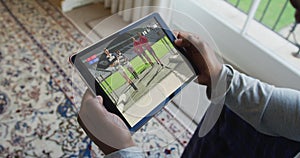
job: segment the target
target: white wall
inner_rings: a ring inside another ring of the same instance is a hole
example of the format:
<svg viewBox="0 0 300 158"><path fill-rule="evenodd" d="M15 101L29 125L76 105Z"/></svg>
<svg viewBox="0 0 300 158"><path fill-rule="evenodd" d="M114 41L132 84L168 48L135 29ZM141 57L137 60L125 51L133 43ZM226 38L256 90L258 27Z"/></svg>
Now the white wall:
<svg viewBox="0 0 300 158"><path fill-rule="evenodd" d="M201 23L203 26L210 34L215 41L222 54L224 58L237 67L251 76L258 78L262 80L278 86L288 87L300 90L300 72L296 69L289 65L289 63L286 63L273 53L267 49L263 47L258 43L246 36L241 36L240 31L233 27L221 18L216 15L205 8L204 8L198 3L192 0L173 0L173 8L183 13L188 15L193 18L197 21ZM181 27L193 32L199 32L197 27L190 26L184 23L185 18L179 18L176 19Z"/></svg>

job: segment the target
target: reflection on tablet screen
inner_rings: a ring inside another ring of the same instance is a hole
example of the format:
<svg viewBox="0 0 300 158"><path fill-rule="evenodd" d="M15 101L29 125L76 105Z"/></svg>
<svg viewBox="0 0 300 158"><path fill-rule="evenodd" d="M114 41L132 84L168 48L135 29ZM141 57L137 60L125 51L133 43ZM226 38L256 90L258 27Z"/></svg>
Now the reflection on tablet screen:
<svg viewBox="0 0 300 158"><path fill-rule="evenodd" d="M131 126L133 126L150 113L155 108L163 102L173 93L194 76L193 70L189 67L166 35L164 31L156 20L153 18L124 33L120 34L116 37L108 42L96 48L84 55L80 57L80 59L96 79L98 83L105 91Z"/></svg>

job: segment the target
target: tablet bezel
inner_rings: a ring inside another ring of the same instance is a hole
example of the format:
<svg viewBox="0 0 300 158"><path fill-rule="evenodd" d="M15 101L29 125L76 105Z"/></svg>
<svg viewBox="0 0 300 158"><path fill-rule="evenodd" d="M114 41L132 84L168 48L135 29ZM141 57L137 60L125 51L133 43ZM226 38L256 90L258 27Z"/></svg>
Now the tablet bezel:
<svg viewBox="0 0 300 158"><path fill-rule="evenodd" d="M118 109L117 107L110 98L105 92L94 77L87 68L81 61L80 57L89 52L102 45L107 43L107 41L110 41L120 35L136 27L150 19L154 18L158 22L165 34L174 46L180 53L183 56L181 52L184 50L175 46L174 42L176 38L172 32L159 14L155 12L133 23L114 33L109 36L86 48L71 56L70 56L69 60L73 66L75 66L81 77L92 92L96 96L101 95L103 99L103 104L108 111L117 115L123 120L131 132L136 132L140 128L147 122L158 112L177 94L180 92L183 87L184 87L195 78L196 74L195 74L184 83L176 90L167 97L148 114L137 123L133 126L130 125L126 119ZM191 69L195 71L195 67L190 65L190 63L184 58L186 62L191 68Z"/></svg>

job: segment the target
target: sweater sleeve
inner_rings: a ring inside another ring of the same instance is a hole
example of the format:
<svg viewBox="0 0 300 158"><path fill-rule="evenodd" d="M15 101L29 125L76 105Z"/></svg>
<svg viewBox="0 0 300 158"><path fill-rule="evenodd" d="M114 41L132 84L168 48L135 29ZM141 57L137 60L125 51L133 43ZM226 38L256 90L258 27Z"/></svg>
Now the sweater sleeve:
<svg viewBox="0 0 300 158"><path fill-rule="evenodd" d="M226 95L225 105L234 112L259 131L265 134L276 136L282 136L295 141L300 141L300 92L295 90L284 88L277 88L273 86L250 77L236 71L231 68L233 72L233 77L228 91Z"/></svg>
<svg viewBox="0 0 300 158"><path fill-rule="evenodd" d="M110 154L105 156L105 158L143 158L145 157L143 151L142 152L141 148L134 146L135 147L131 147L119 150Z"/></svg>

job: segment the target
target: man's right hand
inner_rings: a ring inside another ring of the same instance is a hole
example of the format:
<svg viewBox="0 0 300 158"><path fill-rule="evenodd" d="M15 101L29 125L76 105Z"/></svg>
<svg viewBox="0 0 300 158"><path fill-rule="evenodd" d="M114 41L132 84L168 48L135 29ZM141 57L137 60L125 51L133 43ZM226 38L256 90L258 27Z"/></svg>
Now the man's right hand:
<svg viewBox="0 0 300 158"><path fill-rule="evenodd" d="M214 51L209 46L206 42L202 41L200 37L196 35L189 33L185 32L181 32L175 31L175 36L178 38L174 41L176 46L184 48L187 52L181 52L187 54L184 54L192 65L195 65L199 72L198 73L198 83L201 84L205 85L209 88L207 89L210 93L212 87L212 83L216 83L220 75L222 69L222 65L220 61L218 60Z"/></svg>

